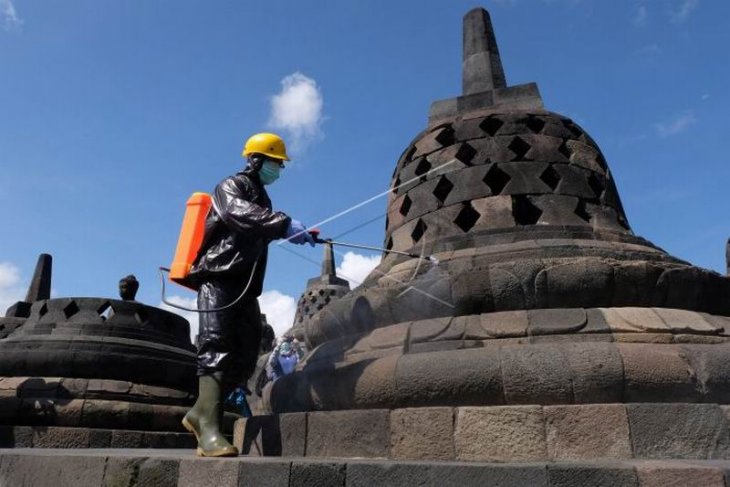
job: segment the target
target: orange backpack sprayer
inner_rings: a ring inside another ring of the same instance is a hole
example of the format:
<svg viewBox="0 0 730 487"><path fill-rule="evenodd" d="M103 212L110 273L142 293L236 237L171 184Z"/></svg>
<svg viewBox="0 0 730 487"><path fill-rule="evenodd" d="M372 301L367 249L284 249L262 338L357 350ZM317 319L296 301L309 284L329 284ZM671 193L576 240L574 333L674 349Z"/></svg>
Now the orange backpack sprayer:
<svg viewBox="0 0 730 487"><path fill-rule="evenodd" d="M181 306L166 299L164 271L168 273L171 281L192 290L196 290L187 279L205 238L205 225L207 217L210 211L215 211L212 198L209 194L195 191L187 201L185 211L174 258L170 268L159 267L161 283L161 300L167 305L180 310L202 313L215 312L223 310L233 306L241 300L248 290L258 264L258 256L254 263L248 282L240 296L228 305L218 308L203 310Z"/></svg>
<svg viewBox="0 0 730 487"><path fill-rule="evenodd" d="M203 241L205 228L205 221L212 205L212 199L209 194L195 191L187 201L186 208L174 258L169 271L169 280L186 287L191 287L185 281L196 258Z"/></svg>

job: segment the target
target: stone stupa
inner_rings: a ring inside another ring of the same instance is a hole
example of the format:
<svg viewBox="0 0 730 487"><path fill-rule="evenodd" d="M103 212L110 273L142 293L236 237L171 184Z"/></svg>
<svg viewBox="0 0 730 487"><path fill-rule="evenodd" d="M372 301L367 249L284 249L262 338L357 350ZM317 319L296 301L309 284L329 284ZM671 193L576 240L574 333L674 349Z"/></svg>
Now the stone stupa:
<svg viewBox="0 0 730 487"><path fill-rule="evenodd" d="M730 399L730 279L680 260L632 232L607 163L595 141L573 120L545 109L536 83L508 86L488 13L476 8L464 17L463 95L433 103L427 127L407 147L395 166L384 239L387 248L435 256L439 263L388 254L360 287L325 307L306 322L305 335L311 353L295 373L276 382L268 391L271 409L280 414L282 439L299 430L305 437L293 450L309 456L383 456L392 458L521 461L611 458L728 458L730 442L725 416Z"/></svg>

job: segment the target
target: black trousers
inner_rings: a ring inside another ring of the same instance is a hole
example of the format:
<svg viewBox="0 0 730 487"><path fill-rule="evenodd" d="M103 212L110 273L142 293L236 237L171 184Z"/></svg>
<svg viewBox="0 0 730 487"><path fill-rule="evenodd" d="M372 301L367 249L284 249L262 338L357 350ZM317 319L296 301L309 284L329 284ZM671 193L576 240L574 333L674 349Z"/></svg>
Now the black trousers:
<svg viewBox="0 0 730 487"><path fill-rule="evenodd" d="M261 313L256 297L244 297L235 305L219 312L200 313L197 361L197 375L204 375L216 372L223 372L225 388L229 389L238 384L245 384L255 370L262 333ZM204 310L223 307L234 301L242 293L246 280L216 279L203 282L198 291L198 309Z"/></svg>

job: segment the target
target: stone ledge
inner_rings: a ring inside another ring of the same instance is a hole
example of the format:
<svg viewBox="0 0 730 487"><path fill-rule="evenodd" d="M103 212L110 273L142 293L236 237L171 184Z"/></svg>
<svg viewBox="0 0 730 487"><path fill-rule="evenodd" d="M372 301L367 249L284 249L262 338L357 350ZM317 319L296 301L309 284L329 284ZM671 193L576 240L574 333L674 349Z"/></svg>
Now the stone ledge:
<svg viewBox="0 0 730 487"><path fill-rule="evenodd" d="M345 460L331 458L313 459L290 457L273 459L244 457L221 459L196 458L193 451L152 450L144 451L130 449L77 451L76 450L0 450L0 485L47 487L70 485L77 487L124 485L147 485L159 487L223 487L243 485L256 487L271 486L325 486L352 487L369 486L398 487L411 485L434 486L455 486L484 485L551 487L576 487L590 485L608 485L620 487L648 487L673 485L711 487L723 487L730 471L730 461L685 461L679 460L504 463L414 462L369 459Z"/></svg>
<svg viewBox="0 0 730 487"><path fill-rule="evenodd" d="M233 442L245 455L280 456L283 451L314 458L332 457L347 458L359 457L422 460L502 462L615 460L681 458L690 459L730 459L730 431L726 415L728 407L714 404L666 403L629 403L538 406L444 407L309 412L257 417L237 420Z"/></svg>
<svg viewBox="0 0 730 487"><path fill-rule="evenodd" d="M107 429L43 426L0 426L0 448L95 448L193 448L197 445L194 436L188 433Z"/></svg>

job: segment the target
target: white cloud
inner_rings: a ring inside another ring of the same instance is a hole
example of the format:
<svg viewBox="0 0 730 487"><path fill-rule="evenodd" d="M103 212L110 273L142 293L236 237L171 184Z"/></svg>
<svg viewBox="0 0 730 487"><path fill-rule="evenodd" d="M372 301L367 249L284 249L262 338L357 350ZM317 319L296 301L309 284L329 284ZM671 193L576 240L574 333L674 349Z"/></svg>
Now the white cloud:
<svg viewBox="0 0 730 487"><path fill-rule="evenodd" d="M635 15L632 19L632 24L638 27L646 25L647 16L648 12L647 11L647 7L639 2Z"/></svg>
<svg viewBox="0 0 730 487"><path fill-rule="evenodd" d="M672 22L678 24L683 23L687 21L692 12L699 4L699 0L681 0L680 5L676 9L669 11L670 18Z"/></svg>
<svg viewBox="0 0 730 487"><path fill-rule="evenodd" d="M270 290L262 293L262 295L258 298L261 312L266 315L267 321L274 329L276 336L280 336L286 331L292 327L296 310L296 300L292 297L284 294L276 290Z"/></svg>
<svg viewBox="0 0 730 487"><path fill-rule="evenodd" d="M0 0L0 22L4 30L9 31L22 29L23 21L18 16L13 3L12 0Z"/></svg>
<svg viewBox="0 0 730 487"><path fill-rule="evenodd" d="M381 261L381 257L377 255L371 256L366 256L348 250L344 255L340 266L335 269L338 276L349 281L352 290L361 283L368 275Z"/></svg>
<svg viewBox="0 0 730 487"><path fill-rule="evenodd" d="M283 78L281 82L282 86L281 92L271 98L271 109L269 124L273 129L283 130L290 139L293 151L301 151L312 142L322 137L321 125L323 121L323 96L315 80L310 78L298 71Z"/></svg>
<svg viewBox="0 0 730 487"><path fill-rule="evenodd" d="M710 95L706 93L701 96L701 100L704 101L708 100L710 97Z"/></svg>
<svg viewBox="0 0 730 487"><path fill-rule="evenodd" d="M661 122L654 125L657 135L663 138L678 134L686 130L688 127L697 122L697 119L692 110L686 110L676 115L671 119L665 122Z"/></svg>
<svg viewBox="0 0 730 487"><path fill-rule="evenodd" d="M14 265L8 262L0 262L0 316L3 316L7 308L16 302L23 299L25 293L21 283L20 270Z"/></svg>
<svg viewBox="0 0 730 487"><path fill-rule="evenodd" d="M164 303L159 303L159 307L179 315L188 320L190 324L190 337L192 342L195 343L195 338L198 333L199 327L199 314L195 312L179 310ZM197 297L188 298L174 295L166 297L168 301L174 304L188 308L197 309Z"/></svg>

